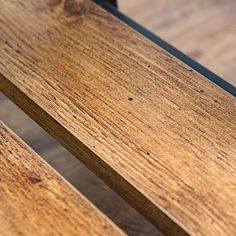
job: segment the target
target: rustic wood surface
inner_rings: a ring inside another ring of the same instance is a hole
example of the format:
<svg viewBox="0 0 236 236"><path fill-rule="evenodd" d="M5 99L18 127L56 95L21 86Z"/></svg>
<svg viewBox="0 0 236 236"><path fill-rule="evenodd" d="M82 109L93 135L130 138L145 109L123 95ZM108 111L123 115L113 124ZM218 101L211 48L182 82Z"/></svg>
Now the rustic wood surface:
<svg viewBox="0 0 236 236"><path fill-rule="evenodd" d="M119 10L132 18L176 47L208 68L232 84L236 85L236 68L235 64L236 58L236 13L236 0L196 0L192 1L186 0L138 0L127 0L125 1L119 0Z"/></svg>
<svg viewBox="0 0 236 236"><path fill-rule="evenodd" d="M125 235L112 222L101 213L87 200L58 174L42 159L32 150L18 137L0 121L0 208L0 235L79 235L97 235Z"/></svg>
<svg viewBox="0 0 236 236"><path fill-rule="evenodd" d="M0 119L28 144L36 152L42 157L58 172L98 208L129 235L136 236L161 236L160 231L156 228L133 208L126 203L123 199L106 185L95 175L90 171L76 158L53 138L49 135L17 106L10 100L0 92Z"/></svg>
<svg viewBox="0 0 236 236"><path fill-rule="evenodd" d="M179 225L189 233L202 235L227 234L232 234L235 226L235 171L234 167L235 145L235 102L234 98L199 75L162 50L128 28L92 3L85 1L82 5L72 1L63 3L47 4L41 0L36 3L12 2L1 2L1 32L0 37L2 42L0 67L2 72L1 81L1 89L14 100L45 128L55 136L73 153L117 190L164 231L168 233L180 230ZM219 190L225 185L225 191ZM9 14L14 10L15 15Z"/></svg>

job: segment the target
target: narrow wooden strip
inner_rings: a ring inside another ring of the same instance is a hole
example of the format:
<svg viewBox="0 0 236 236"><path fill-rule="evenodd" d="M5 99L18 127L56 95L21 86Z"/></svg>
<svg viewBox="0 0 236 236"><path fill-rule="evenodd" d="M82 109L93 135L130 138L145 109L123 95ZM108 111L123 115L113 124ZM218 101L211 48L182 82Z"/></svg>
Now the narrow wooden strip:
<svg viewBox="0 0 236 236"><path fill-rule="evenodd" d="M118 228L77 191L50 167L19 138L0 121L0 215L0 235L94 235L125 235Z"/></svg>
<svg viewBox="0 0 236 236"><path fill-rule="evenodd" d="M0 73L0 86L2 91L14 101L99 176L163 231L168 234L217 235L233 235L236 227L236 142L235 138L236 126L235 98L230 95L119 21L90 1L67 0L62 2L49 0L29 1L13 1L1 1L0 10L0 40L1 44Z"/></svg>

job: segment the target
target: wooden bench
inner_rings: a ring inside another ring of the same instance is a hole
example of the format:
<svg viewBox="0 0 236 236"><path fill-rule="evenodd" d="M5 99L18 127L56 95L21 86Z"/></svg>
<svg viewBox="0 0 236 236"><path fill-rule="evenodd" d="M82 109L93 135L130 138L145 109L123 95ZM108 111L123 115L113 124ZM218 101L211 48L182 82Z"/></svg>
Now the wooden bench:
<svg viewBox="0 0 236 236"><path fill-rule="evenodd" d="M10 98L81 161L155 225L167 235L235 235L236 219L236 102L234 97L155 44L120 21L92 1L72 0L59 1L47 0L32 1L13 0L0 2L0 90Z"/></svg>

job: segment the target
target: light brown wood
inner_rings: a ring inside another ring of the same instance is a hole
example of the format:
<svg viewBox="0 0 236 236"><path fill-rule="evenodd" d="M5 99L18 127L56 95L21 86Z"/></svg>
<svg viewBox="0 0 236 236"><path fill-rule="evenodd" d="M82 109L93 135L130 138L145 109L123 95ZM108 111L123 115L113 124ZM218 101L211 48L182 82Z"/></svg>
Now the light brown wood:
<svg viewBox="0 0 236 236"><path fill-rule="evenodd" d="M155 226L154 226L121 198L96 176L90 171L77 159L61 145L58 143L49 135L15 104L0 92L0 119L23 140L51 166L59 173L90 201L116 224L130 236L160 236L162 235Z"/></svg>
<svg viewBox="0 0 236 236"><path fill-rule="evenodd" d="M192 1L184 0L138 0L130 0L122 1L119 1L119 10L156 34L205 66L235 86L236 86L236 68L235 64L236 58L236 13L236 0L196 0Z"/></svg>
<svg viewBox="0 0 236 236"><path fill-rule="evenodd" d="M87 200L49 166L21 140L0 121L0 214L0 235L90 235L125 235L115 225L100 212Z"/></svg>
<svg viewBox="0 0 236 236"><path fill-rule="evenodd" d="M215 235L233 235L236 221L235 155L236 151L235 132L235 98L207 80L155 45L123 24L90 1L41 1L36 2L26 1L1 1L0 16L0 29L1 51L0 70L2 74L0 78L0 89L14 101L92 170L167 234Z"/></svg>

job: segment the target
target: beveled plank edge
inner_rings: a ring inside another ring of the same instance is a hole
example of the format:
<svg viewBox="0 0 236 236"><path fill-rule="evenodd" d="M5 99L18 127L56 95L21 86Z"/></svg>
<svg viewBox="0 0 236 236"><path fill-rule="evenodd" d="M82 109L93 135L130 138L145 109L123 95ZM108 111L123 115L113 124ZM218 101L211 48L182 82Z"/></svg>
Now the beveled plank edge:
<svg viewBox="0 0 236 236"><path fill-rule="evenodd" d="M39 158L40 163L44 164L43 165L42 169L43 168L45 167L51 174L56 176L60 178L62 182L62 184L67 185L68 188L76 194L78 194L79 197L83 202L85 204L89 207L96 213L98 217L106 221L109 226L110 224L111 230L112 228L113 233L117 233L119 235L127 235L123 230L116 225L111 219L102 212L90 201L79 191L72 185L60 174L50 165L38 154L30 147L12 130L1 120L0 121L0 128L6 131L9 136L12 139L20 144L22 150L25 149L31 154L29 155L33 155L37 158ZM30 162L30 161L31 160L27 161ZM1 78L1 73L0 76Z"/></svg>
<svg viewBox="0 0 236 236"><path fill-rule="evenodd" d="M122 13L109 3L108 1L104 0L92 0L96 3L123 22L133 29L141 34L148 39L162 48L173 56L175 57L202 75L206 78L235 97L236 97L236 87L225 80L207 68L196 61L179 50L164 40L141 25Z"/></svg>
<svg viewBox="0 0 236 236"><path fill-rule="evenodd" d="M0 90L36 122L60 143L94 173L100 178L112 189L116 192L127 202L139 212L162 232L167 235L189 235L185 226L172 217L166 212L158 207L113 169L90 149L67 130L51 116L13 84L2 74L0 72Z"/></svg>

